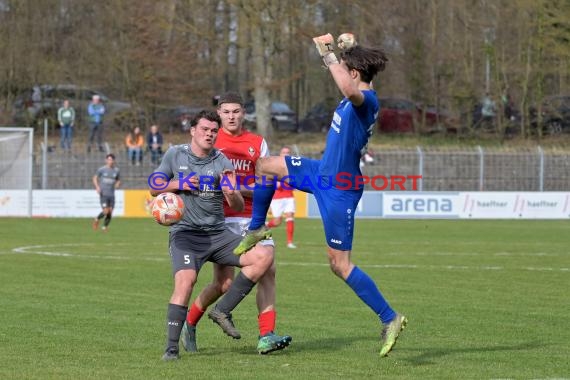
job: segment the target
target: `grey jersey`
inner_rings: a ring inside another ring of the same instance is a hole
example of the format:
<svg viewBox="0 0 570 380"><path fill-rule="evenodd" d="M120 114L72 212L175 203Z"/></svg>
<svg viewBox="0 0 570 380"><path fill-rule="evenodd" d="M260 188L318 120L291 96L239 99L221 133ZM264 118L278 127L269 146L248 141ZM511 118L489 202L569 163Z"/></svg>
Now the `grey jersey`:
<svg viewBox="0 0 570 380"><path fill-rule="evenodd" d="M185 191L179 191L178 194L182 197L185 206L184 215L181 221L171 226L170 231L188 230L205 232L214 231L220 231L225 230L223 206L224 197L220 185L220 175L225 170L234 170L231 161L215 148L208 157L201 158L196 156L192 153L188 144L172 146L166 153L160 165L155 171L163 173L171 179L180 180L182 185L185 178L189 178L192 174L200 178L200 189Z"/></svg>
<svg viewBox="0 0 570 380"><path fill-rule="evenodd" d="M114 196L115 192L115 185L118 180L120 180L120 170L116 167L111 168L105 165L99 168L96 174L98 178L99 188L100 186L101 191L100 195L110 197Z"/></svg>

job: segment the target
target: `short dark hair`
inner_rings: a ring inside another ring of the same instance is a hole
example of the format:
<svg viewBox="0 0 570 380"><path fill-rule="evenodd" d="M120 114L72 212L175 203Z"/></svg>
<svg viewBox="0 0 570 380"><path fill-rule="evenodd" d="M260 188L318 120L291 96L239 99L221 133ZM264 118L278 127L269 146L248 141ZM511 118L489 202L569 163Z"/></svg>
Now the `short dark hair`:
<svg viewBox="0 0 570 380"><path fill-rule="evenodd" d="M116 159L114 154L110 153L106 155L106 158L112 158L114 160Z"/></svg>
<svg viewBox="0 0 570 380"><path fill-rule="evenodd" d="M217 103L218 107L225 103L234 103L239 104L243 107L244 103L242 96L237 92L230 91L223 94L219 96L218 101Z"/></svg>
<svg viewBox="0 0 570 380"><path fill-rule="evenodd" d="M377 73L384 70L388 61L388 59L384 51L378 48L367 48L360 45L356 45L341 52L340 57L346 64L348 68L357 70L361 75L362 81L370 83Z"/></svg>
<svg viewBox="0 0 570 380"><path fill-rule="evenodd" d="M196 127L200 119L205 119L209 121L215 122L219 125L221 125L221 119L217 112L205 109L197 113L193 118L190 123L190 127Z"/></svg>

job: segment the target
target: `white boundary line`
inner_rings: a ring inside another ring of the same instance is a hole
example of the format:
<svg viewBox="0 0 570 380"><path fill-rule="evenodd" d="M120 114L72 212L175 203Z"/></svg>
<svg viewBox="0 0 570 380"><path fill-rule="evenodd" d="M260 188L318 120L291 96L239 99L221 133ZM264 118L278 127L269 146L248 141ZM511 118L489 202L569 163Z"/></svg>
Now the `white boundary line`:
<svg viewBox="0 0 570 380"><path fill-rule="evenodd" d="M143 261L151 261L156 262L169 261L168 257L144 257L93 255L87 255L57 251L57 248L86 246L93 246L100 247L102 244L90 243L72 243L68 244L34 245L13 248L11 252L0 252L0 254L25 254L86 259L132 260ZM426 265L404 264L359 264L359 266L364 268L401 269L463 270L492 271L514 270L537 271L562 272L570 272L570 268L536 267L524 267L510 268L502 266L488 266L484 265L476 266L452 265ZM330 265L327 263L305 263L297 262L277 261L278 266L326 267ZM523 255L530 256L559 256L556 254L539 253L533 254L531 253ZM125 246L131 244L125 243L116 243L112 244L103 244L106 246ZM509 252L500 252L493 255L496 256L511 256ZM421 255L427 256L431 254L425 253ZM472 253L473 257L479 253ZM389 255L395 255L398 253L392 253ZM432 255L443 255L436 253ZM521 255L517 254L512 256L519 256ZM47 250L55 248L55 250Z"/></svg>

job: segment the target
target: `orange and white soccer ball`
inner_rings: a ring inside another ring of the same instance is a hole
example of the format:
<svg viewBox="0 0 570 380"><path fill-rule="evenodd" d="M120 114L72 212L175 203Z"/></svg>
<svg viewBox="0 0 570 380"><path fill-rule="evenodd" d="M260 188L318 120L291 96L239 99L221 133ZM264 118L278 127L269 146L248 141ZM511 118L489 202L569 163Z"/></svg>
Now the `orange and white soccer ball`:
<svg viewBox="0 0 570 380"><path fill-rule="evenodd" d="M158 195L155 199L152 206L152 215L156 222L164 226L169 226L178 222L182 219L184 211L184 203L181 197L174 193L166 192Z"/></svg>

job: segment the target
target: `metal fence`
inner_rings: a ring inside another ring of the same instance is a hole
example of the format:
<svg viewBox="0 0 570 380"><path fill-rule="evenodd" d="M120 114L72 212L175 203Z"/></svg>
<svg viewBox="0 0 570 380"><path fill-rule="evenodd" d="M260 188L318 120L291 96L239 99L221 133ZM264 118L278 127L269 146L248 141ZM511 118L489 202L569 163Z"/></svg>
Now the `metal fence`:
<svg viewBox="0 0 570 380"><path fill-rule="evenodd" d="M418 190L423 191L566 191L570 189L570 152L546 151L541 148L523 150L487 149L478 146L471 149L455 150L417 147L413 149L383 150L376 155L374 162L365 166L362 172L369 176L380 174L385 176L394 175L421 175L422 179L418 181Z"/></svg>
<svg viewBox="0 0 570 380"><path fill-rule="evenodd" d="M540 147L532 149L486 149L477 146L460 150L452 150L430 147L417 147L413 149L389 149L378 151L373 155L374 161L365 165L362 170L364 175L371 176L382 175L388 177L394 175L422 175L422 179L417 182L418 190L425 191L570 191L570 151L544 150ZM93 189L92 178L98 168L105 164L104 153L97 152L68 154L56 151L44 153L40 151L34 155L34 178L33 185L35 189ZM150 163L150 157L146 154L141 166L133 166L128 162L125 148L121 146L107 148L114 152L124 152L117 155L117 164L121 170L122 187L126 189L147 189L147 178L156 167ZM321 153L303 152L307 156L318 157ZM367 190L374 190L371 186L367 184ZM46 157L45 164L42 157Z"/></svg>

